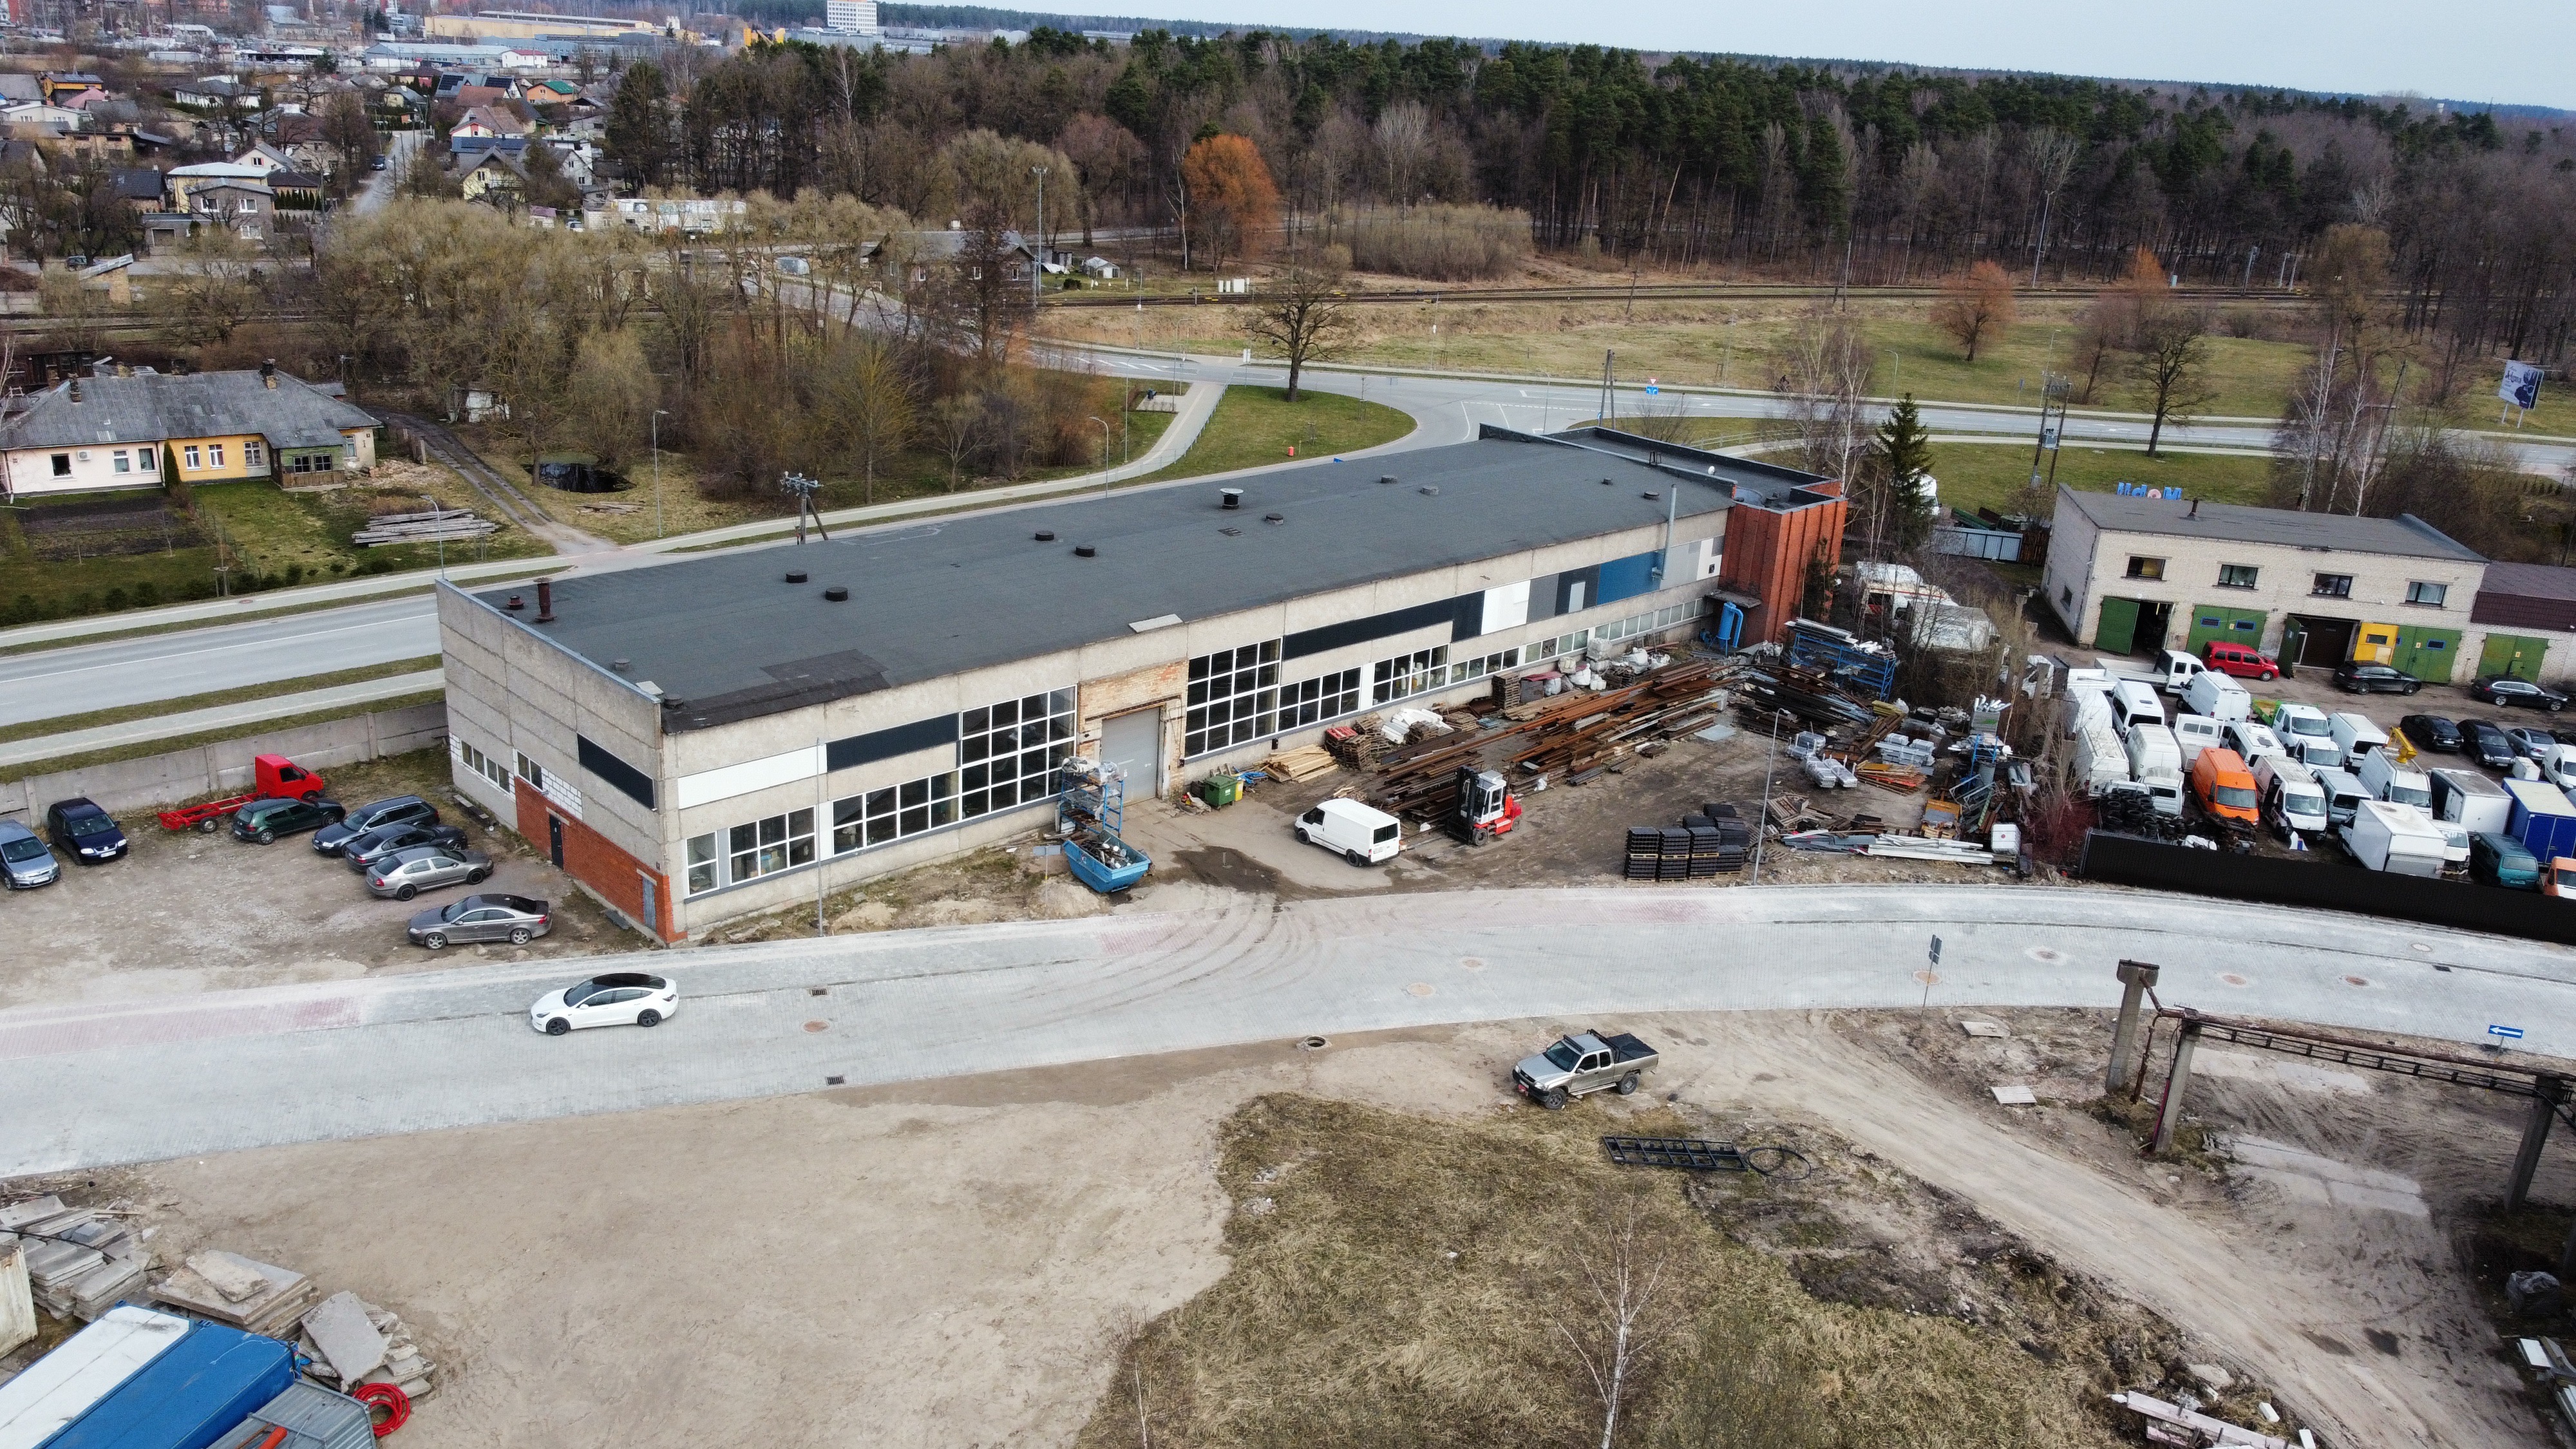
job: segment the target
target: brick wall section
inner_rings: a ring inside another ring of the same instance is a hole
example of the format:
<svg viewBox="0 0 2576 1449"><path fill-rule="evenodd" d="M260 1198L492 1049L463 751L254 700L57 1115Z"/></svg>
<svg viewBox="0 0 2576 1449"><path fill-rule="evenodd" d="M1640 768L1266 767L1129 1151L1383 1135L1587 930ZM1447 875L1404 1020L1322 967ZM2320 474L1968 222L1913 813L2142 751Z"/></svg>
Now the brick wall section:
<svg viewBox="0 0 2576 1449"><path fill-rule="evenodd" d="M1728 511L1720 583L1759 598L1763 605L1752 613L1742 641L1746 645L1783 639L1789 622L1800 615L1810 563L1821 555L1829 568L1838 558L1848 505L1841 497L1781 511L1742 501Z"/></svg>
<svg viewBox="0 0 2576 1449"><path fill-rule="evenodd" d="M685 938L685 932L672 932L671 890L666 876L639 861L551 803L523 778L513 778L518 831L540 854L550 850L549 815L562 822L565 872L597 893L609 905L668 944ZM653 882L654 911L648 919L642 881L648 876Z"/></svg>

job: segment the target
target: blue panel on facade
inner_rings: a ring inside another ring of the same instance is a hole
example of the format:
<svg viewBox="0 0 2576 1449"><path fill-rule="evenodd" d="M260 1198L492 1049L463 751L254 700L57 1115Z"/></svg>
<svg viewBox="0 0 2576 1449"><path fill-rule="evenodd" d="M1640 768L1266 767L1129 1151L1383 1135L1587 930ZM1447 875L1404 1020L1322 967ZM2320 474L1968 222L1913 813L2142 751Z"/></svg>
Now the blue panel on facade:
<svg viewBox="0 0 2576 1449"><path fill-rule="evenodd" d="M1652 592L1657 587L1652 574L1661 557L1660 552L1650 552L1606 562L1598 566L1597 591L1593 603L1608 603Z"/></svg>

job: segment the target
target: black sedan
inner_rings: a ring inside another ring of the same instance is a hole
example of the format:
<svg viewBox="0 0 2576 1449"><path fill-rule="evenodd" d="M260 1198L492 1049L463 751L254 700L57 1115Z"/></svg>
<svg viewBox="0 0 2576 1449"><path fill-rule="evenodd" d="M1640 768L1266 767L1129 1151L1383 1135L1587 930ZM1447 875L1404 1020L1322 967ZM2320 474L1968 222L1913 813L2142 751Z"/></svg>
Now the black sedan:
<svg viewBox="0 0 2576 1449"><path fill-rule="evenodd" d="M99 864L127 855L130 844L116 821L90 799L77 797L53 803L46 811L46 834L53 845L83 865Z"/></svg>
<svg viewBox="0 0 2576 1449"><path fill-rule="evenodd" d="M2337 666L2332 677L2337 687L2349 693L2393 693L2412 695L2422 687L2422 681L2416 677L2387 665L2349 661Z"/></svg>
<svg viewBox="0 0 2576 1449"><path fill-rule="evenodd" d="M462 849L466 842L465 832L459 827L406 823L387 824L350 840L342 849L342 856L352 870L363 875L375 864L400 851L422 846L439 846Z"/></svg>
<svg viewBox="0 0 2576 1449"><path fill-rule="evenodd" d="M2486 720L2461 721L2459 727L2465 751L2479 763L2490 768L2502 769L2509 768L2518 754L2514 741L2501 726Z"/></svg>
<svg viewBox="0 0 2576 1449"><path fill-rule="evenodd" d="M2469 688L2472 698L2502 707L2522 706L2541 709L2553 713L2562 711L2568 703L2567 695L2532 682L2509 676L2492 676L2479 679Z"/></svg>
<svg viewBox="0 0 2576 1449"><path fill-rule="evenodd" d="M2418 749L2444 753L2457 753L2463 748L2463 738L2459 727L2448 718L2433 715L2415 714L2403 717L2399 722L2399 729Z"/></svg>

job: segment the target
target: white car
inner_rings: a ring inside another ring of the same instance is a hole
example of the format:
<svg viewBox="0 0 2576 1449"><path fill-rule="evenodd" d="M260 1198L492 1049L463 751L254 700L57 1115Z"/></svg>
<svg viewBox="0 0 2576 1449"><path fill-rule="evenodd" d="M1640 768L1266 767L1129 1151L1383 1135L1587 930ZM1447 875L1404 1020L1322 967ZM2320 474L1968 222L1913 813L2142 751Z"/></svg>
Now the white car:
<svg viewBox="0 0 2576 1449"><path fill-rule="evenodd" d="M529 1017L532 1029L557 1037L579 1028L628 1024L646 1027L656 1026L676 1011L676 986L667 979L641 973L609 973L548 994L531 1007Z"/></svg>

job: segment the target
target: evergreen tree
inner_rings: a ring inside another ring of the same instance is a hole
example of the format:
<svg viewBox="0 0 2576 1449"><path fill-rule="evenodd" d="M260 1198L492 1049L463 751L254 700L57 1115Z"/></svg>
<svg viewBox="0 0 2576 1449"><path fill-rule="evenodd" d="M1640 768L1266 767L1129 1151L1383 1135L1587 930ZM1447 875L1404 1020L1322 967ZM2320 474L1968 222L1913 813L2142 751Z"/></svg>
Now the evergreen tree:
<svg viewBox="0 0 2576 1449"><path fill-rule="evenodd" d="M1879 429L1872 462L1881 496L1878 503L1883 515L1880 536L1889 552L1907 552L1925 543L1936 521L1933 506L1922 484L1931 474L1932 462L1928 430L1922 423L1914 400L1909 393L1901 398Z"/></svg>
<svg viewBox="0 0 2576 1449"><path fill-rule="evenodd" d="M644 186L662 185L670 170L676 150L676 124L667 83L661 68L649 62L638 62L628 68L613 98L605 127L606 151L624 165L634 180Z"/></svg>

